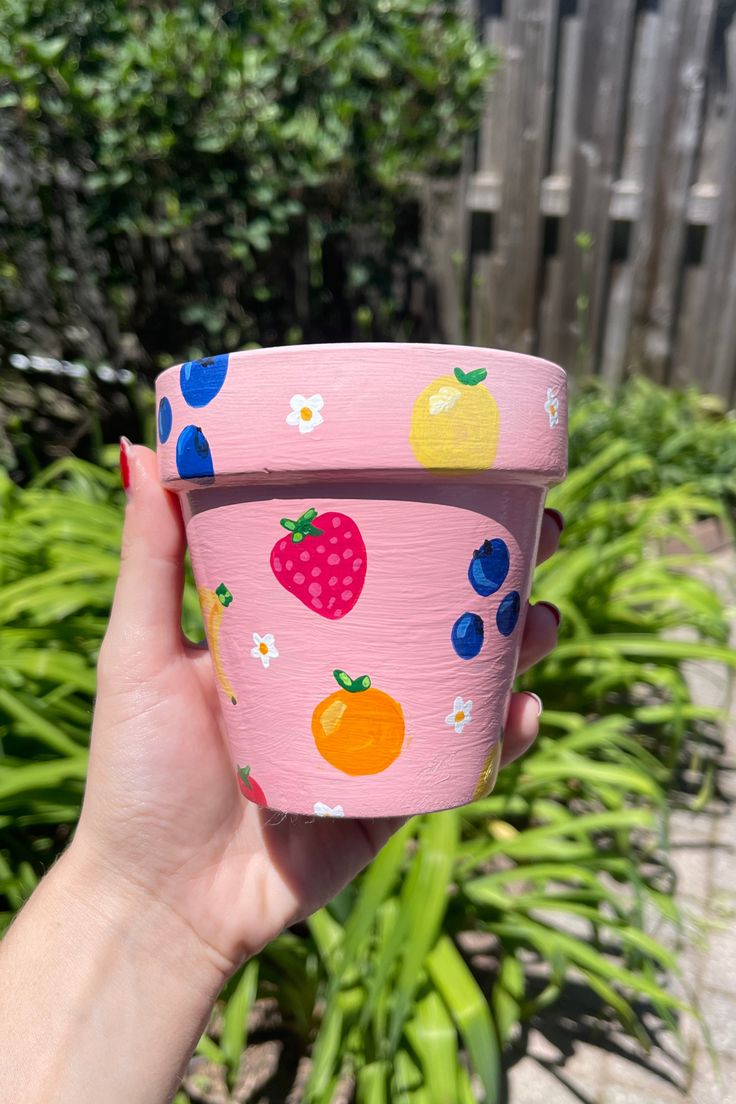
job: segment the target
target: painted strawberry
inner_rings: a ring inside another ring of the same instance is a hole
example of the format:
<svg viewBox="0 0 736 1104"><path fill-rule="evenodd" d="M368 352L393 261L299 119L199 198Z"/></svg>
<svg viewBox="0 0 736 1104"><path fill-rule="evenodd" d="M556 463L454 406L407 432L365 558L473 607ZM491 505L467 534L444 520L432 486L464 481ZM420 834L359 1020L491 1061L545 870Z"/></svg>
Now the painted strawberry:
<svg viewBox="0 0 736 1104"><path fill-rule="evenodd" d="M263 806L267 806L267 800L261 787L251 774L251 767L246 765L242 767L238 766L237 771L238 783L241 793L249 800L259 805Z"/></svg>
<svg viewBox="0 0 736 1104"><path fill-rule="evenodd" d="M279 523L291 534L278 540L272 549L270 560L272 570L279 583L311 610L329 619L337 620L346 615L357 602L365 581L367 557L365 543L354 520L341 512L329 511L319 514L315 508L309 508L295 521L284 517Z"/></svg>

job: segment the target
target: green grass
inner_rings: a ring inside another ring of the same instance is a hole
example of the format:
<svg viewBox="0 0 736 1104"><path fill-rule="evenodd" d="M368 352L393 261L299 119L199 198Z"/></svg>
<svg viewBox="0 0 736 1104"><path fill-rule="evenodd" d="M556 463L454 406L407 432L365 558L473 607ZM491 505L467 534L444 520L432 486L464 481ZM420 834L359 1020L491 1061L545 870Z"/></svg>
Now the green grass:
<svg viewBox="0 0 736 1104"><path fill-rule="evenodd" d="M296 931L286 932L230 982L199 1051L224 1069L229 1085L237 1078L249 1010L257 995L276 996L293 1043L314 1058L306 1100L328 1103L341 1076L353 1074L360 1104L401 1101L423 1104L472 1101L471 1075L497 1100L503 1051L520 1023L553 1004L570 979L593 990L610 1018L647 1048L651 1042L643 1010L650 1008L675 1031L686 1009L671 993L678 960L652 933L680 923L667 856L667 814L672 802L705 804L712 733L720 715L692 703L682 669L686 660L706 659L734 667L736 656L728 647L726 613L712 588L687 572L703 558L697 550L666 554L669 541L691 548L690 526L704 515L728 521L730 475L704 488L697 469L711 445L691 440L693 455L681 481L657 477L663 443L655 433L648 452L645 432L624 434L620 414L643 400L640 383L615 398L584 396L571 424L575 467L551 499L568 520L561 551L536 573L536 594L557 603L564 614L560 646L520 684L534 688L545 701L540 737L532 753L502 772L494 794L464 809L411 820L358 880ZM116 472L71 459L47 469L24 490L0 483L0 924L8 922L73 829L82 793L94 686L94 667L116 576L121 510ZM493 950L494 969L483 969L462 949L467 931L485 933ZM694 436L716 435L720 448L733 447L734 423L707 416ZM680 793L677 773L684 762L704 780L700 795ZM196 632L198 614L191 586L186 597L185 624ZM684 399L655 391L656 403L681 412ZM670 629L688 626L693 640L671 640ZM541 963L545 968L542 986L530 976Z"/></svg>

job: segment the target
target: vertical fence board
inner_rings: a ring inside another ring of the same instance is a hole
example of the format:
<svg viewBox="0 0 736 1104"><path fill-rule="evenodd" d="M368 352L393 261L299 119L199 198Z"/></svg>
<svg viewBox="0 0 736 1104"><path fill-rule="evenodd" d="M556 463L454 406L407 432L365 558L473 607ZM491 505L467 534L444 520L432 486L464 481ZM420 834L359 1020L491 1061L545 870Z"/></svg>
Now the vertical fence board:
<svg viewBox="0 0 736 1104"><path fill-rule="evenodd" d="M703 289L700 312L692 344L701 344L712 351L712 361L707 378L700 381L713 391L730 399L732 378L736 359L736 82L731 71L731 93L721 163L719 199L715 219L709 230L705 249ZM736 27L729 37L732 47L729 59L732 65L736 51Z"/></svg>
<svg viewBox="0 0 736 1104"><path fill-rule="evenodd" d="M551 183L560 194L569 189L572 166L575 112L579 91L581 65L583 52L582 19L576 15L562 18L559 26L557 68L557 90L552 137ZM550 256L544 264L543 284L538 351L542 356L553 359L558 355L562 312L563 266L560 256Z"/></svg>
<svg viewBox="0 0 736 1104"><path fill-rule="evenodd" d="M608 383L617 384L629 370L644 370L660 380L699 382L730 398L736 385L736 14L717 0L614 0L579 0L574 6L557 0L508 0L482 23L481 34L501 60L489 84L473 172L467 159L454 186L437 182L425 189L425 243L437 299L436 336L449 341L468 335L473 342L539 353L571 368L598 372ZM474 253L470 255L470 212L487 213L475 225Z"/></svg>
<svg viewBox="0 0 736 1104"><path fill-rule="evenodd" d="M697 4L685 3L678 68L676 93L669 122L671 139L666 148L661 163L663 190L662 213L659 225L659 247L651 302L645 336L644 354L654 377L664 379L671 358L674 327L678 308L687 226L687 213L690 187L695 177L695 166L702 130L707 53L710 47L715 9L714 0L698 0Z"/></svg>
<svg viewBox="0 0 736 1104"><path fill-rule="evenodd" d="M540 262L541 230L540 200L541 182L544 170L551 94L552 64L558 0L517 0L509 9L507 46L504 58L506 97L506 146L500 208L496 218L497 258L504 279L498 284L497 334L500 345L530 352L534 346L537 324L537 285Z"/></svg>
<svg viewBox="0 0 736 1104"><path fill-rule="evenodd" d="M593 369L603 314L607 282L611 230L610 211L612 188L619 150L628 55L635 11L635 0L620 0L614 5L588 0L583 12L585 46L581 70L581 84L586 93L579 96L575 127L575 137L569 208L564 235L563 260L562 328L560 336L559 359L568 367L588 372ZM579 234L589 234L593 245L588 251L580 249Z"/></svg>
<svg viewBox="0 0 736 1104"><path fill-rule="evenodd" d="M628 124L625 136L621 172L621 187L639 199L640 211L636 232L639 244L644 236L650 240L652 207L649 201L650 183L656 172L656 136L653 131L655 97L662 95L667 83L667 68L663 72L658 64L664 59L658 56L661 31L661 16L657 12L643 11L638 19L635 34L627 115ZM642 248L630 247L627 261L618 264L612 275L607 307L600 375L610 385L616 385L622 380L626 367L634 290L638 268L642 260Z"/></svg>

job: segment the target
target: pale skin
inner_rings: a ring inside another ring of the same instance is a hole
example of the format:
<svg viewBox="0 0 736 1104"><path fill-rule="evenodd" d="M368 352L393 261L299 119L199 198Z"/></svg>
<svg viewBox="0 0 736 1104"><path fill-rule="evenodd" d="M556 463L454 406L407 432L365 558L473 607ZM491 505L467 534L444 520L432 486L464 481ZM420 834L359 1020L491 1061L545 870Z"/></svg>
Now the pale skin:
<svg viewBox="0 0 736 1104"><path fill-rule="evenodd" d="M178 502L158 484L154 454L141 446L128 448L130 477L120 572L113 609L98 664L98 694L93 724L89 776L80 822L72 844L40 883L0 945L0 1099L5 1104L161 1104L171 1098L222 985L238 966L288 926L328 901L379 851L400 820L309 820L275 815L242 799L220 723L218 693L207 649L187 641L180 630L184 536ZM540 702L531 694L513 696L505 729L504 764L520 756L536 738ZM519 669L525 671L555 646L558 622L551 606L539 602L526 617ZM561 525L552 512L545 512L538 553L540 562L556 551Z"/></svg>

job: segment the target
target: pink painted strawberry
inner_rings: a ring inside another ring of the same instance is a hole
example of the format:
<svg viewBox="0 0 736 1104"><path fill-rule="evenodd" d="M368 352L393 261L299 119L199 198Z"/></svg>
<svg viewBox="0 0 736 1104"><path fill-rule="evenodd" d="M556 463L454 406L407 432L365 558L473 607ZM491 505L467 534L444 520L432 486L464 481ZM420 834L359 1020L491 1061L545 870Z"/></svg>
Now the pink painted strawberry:
<svg viewBox="0 0 736 1104"><path fill-rule="evenodd" d="M241 792L247 799L259 805L263 806L267 806L267 800L263 790L257 781L251 776L251 767L247 765L242 767L238 765L237 772L238 784Z"/></svg>
<svg viewBox="0 0 736 1104"><path fill-rule="evenodd" d="M324 617L335 620L342 618L352 609L359 597L365 581L367 553L364 541L354 520L340 512L328 511L318 515L317 510L310 507L295 521L285 518L280 523L290 534L278 540L272 549L270 560L272 570L279 583L310 609Z"/></svg>

